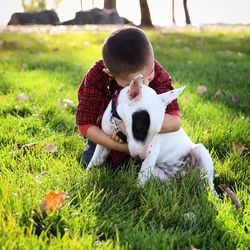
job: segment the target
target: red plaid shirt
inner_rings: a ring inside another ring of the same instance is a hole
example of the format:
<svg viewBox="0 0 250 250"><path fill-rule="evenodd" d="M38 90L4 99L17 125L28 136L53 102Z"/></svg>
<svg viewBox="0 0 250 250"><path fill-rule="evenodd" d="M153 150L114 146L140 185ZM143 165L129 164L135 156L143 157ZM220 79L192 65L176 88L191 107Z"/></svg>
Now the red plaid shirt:
<svg viewBox="0 0 250 250"><path fill-rule="evenodd" d="M101 121L102 116L112 97L116 90L121 89L121 88L114 79L109 77L108 75L103 72L104 65L103 60L100 60L91 68L83 79L81 83L80 87L78 91L78 103L76 115L76 123L78 126L80 133L85 137L86 132L89 127L95 125L100 127ZM148 85L155 90L159 94L173 89L171 82L171 77L155 59L155 72L154 79ZM173 100L167 107L165 113L175 115L180 115L180 111L179 106L177 100ZM115 151L111 152L112 161L117 164L123 162L127 155L127 154Z"/></svg>

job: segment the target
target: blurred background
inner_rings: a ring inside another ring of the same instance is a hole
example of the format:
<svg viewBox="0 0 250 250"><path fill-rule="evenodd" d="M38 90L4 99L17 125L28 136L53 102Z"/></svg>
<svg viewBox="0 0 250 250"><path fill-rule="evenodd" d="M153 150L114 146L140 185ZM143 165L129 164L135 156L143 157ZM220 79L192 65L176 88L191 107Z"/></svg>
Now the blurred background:
<svg viewBox="0 0 250 250"><path fill-rule="evenodd" d="M10 0L8 1L0 0L0 25L7 25L10 20L13 13L28 11L54 10L59 18L60 22L63 22L74 19L76 12L89 10L96 8L103 9L104 5L108 9L116 9L119 15L127 19L136 25L140 25L142 21L147 25L164 26L170 26L174 24L178 26L185 26L187 23L196 26L207 24L250 24L250 0ZM144 20L142 20L142 13L144 13Z"/></svg>

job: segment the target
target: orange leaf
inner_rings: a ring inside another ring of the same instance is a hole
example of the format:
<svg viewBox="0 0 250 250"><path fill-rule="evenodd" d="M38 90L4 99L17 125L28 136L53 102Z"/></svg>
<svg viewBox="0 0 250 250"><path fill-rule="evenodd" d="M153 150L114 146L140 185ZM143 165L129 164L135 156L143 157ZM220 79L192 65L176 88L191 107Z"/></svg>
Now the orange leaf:
<svg viewBox="0 0 250 250"><path fill-rule="evenodd" d="M237 154L238 155L240 155L245 151L249 149L239 142L232 142L232 148L233 152Z"/></svg>
<svg viewBox="0 0 250 250"><path fill-rule="evenodd" d="M57 211L59 210L61 206L67 198L67 196L64 192L60 191L61 192L50 192L44 195L44 200L42 204L40 204L40 208L42 212L46 212L48 210L53 211Z"/></svg>

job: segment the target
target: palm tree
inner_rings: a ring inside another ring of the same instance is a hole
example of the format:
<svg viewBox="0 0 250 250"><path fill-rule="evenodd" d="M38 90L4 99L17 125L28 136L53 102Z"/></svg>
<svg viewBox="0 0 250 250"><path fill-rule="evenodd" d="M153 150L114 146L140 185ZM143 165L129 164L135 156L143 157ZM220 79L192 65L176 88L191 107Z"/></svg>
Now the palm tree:
<svg viewBox="0 0 250 250"><path fill-rule="evenodd" d="M151 19L150 13L148 5L147 0L140 0L140 4L141 16L141 26L153 26Z"/></svg>
<svg viewBox="0 0 250 250"><path fill-rule="evenodd" d="M183 0L184 10L185 11L186 23L187 25L191 25L191 22L188 10L187 4L187 0Z"/></svg>

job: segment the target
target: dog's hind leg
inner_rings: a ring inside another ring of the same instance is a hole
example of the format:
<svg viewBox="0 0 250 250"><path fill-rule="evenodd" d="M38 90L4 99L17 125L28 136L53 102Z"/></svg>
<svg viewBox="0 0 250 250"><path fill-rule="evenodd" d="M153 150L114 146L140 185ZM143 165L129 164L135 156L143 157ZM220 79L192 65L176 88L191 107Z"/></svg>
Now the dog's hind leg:
<svg viewBox="0 0 250 250"><path fill-rule="evenodd" d="M207 179L208 185L210 189L213 193L216 193L214 188L213 177L214 173L214 169L213 162L208 150L205 148L203 144L194 144L194 145L192 148L192 152L191 152L197 159L199 163L198 165L199 169L204 171L205 177Z"/></svg>
<svg viewBox="0 0 250 250"><path fill-rule="evenodd" d="M107 148L98 144L95 149L94 153L87 167L87 170L90 170L93 166L102 165L106 160L110 152L111 151Z"/></svg>

